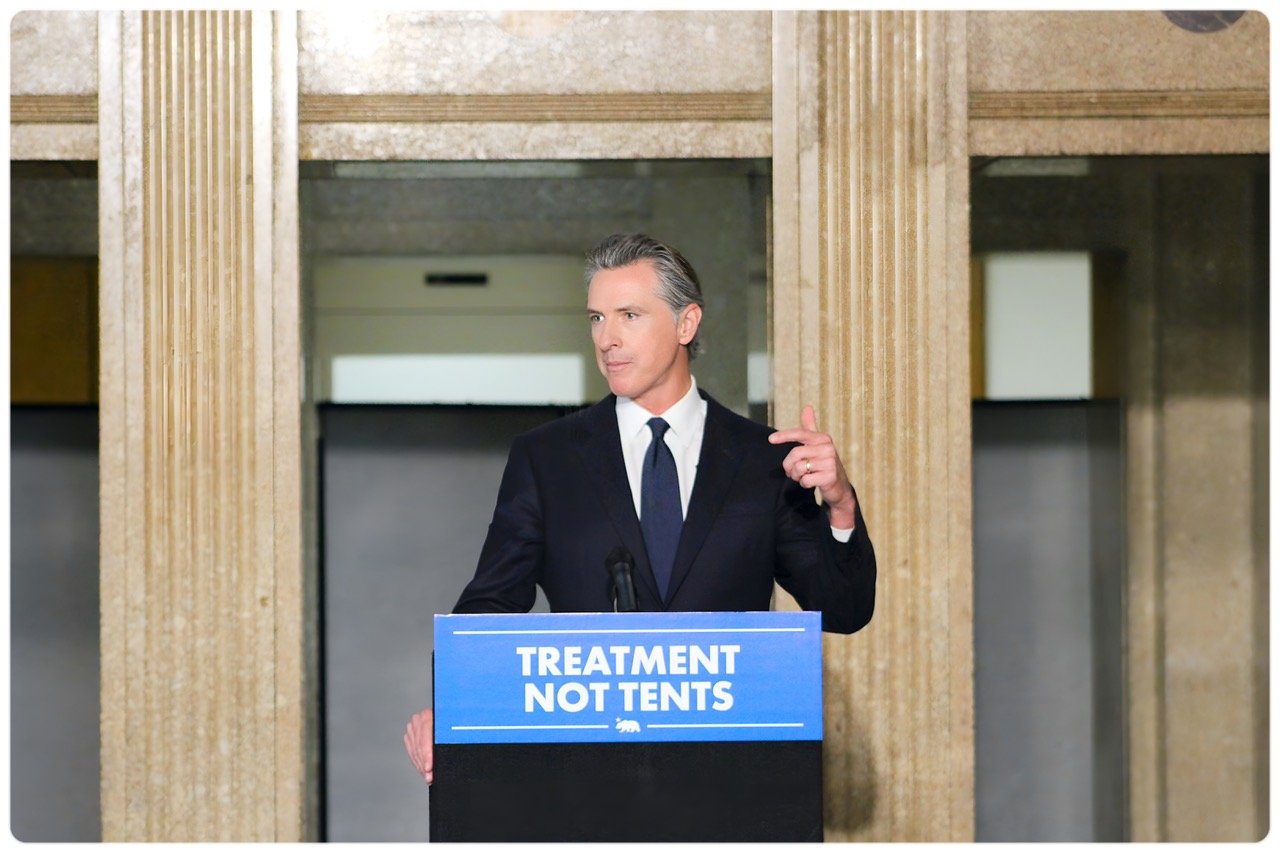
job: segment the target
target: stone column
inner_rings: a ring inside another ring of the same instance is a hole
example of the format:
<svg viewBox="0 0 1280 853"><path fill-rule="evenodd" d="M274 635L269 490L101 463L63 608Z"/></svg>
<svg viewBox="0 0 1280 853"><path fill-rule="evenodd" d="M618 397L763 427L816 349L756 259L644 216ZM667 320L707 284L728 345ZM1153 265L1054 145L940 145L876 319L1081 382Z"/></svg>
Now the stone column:
<svg viewBox="0 0 1280 853"><path fill-rule="evenodd" d="M221 12L112 12L99 16L101 554L102 822L105 841L304 840L306 804L304 732L309 719L304 692L301 396L297 258L296 24L293 15Z"/></svg>
<svg viewBox="0 0 1280 853"><path fill-rule="evenodd" d="M1268 506L1267 223L1265 174L1184 160L1148 170L1132 195L1137 232L1132 240L1126 420L1128 554L1127 667L1129 806L1132 841L1253 841L1268 832Z"/></svg>
<svg viewBox="0 0 1280 853"><path fill-rule="evenodd" d="M959 13L776 13L774 41L774 239L772 332L774 424L797 425L802 404L815 404L819 426L832 433L859 495L879 562L877 610L871 625L851 637L828 636L825 642L825 811L827 840L972 840L974 835L969 330L965 19Z"/></svg>

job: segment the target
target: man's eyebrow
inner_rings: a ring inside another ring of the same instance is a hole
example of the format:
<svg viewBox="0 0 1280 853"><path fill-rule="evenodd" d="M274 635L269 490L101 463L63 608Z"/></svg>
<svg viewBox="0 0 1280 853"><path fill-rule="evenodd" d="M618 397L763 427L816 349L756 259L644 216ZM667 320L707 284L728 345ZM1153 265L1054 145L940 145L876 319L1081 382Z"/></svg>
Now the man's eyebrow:
<svg viewBox="0 0 1280 853"><path fill-rule="evenodd" d="M642 308L636 305L625 305L610 309L615 313L643 313ZM586 314L603 314L608 312L605 310L599 309L588 306L586 309Z"/></svg>

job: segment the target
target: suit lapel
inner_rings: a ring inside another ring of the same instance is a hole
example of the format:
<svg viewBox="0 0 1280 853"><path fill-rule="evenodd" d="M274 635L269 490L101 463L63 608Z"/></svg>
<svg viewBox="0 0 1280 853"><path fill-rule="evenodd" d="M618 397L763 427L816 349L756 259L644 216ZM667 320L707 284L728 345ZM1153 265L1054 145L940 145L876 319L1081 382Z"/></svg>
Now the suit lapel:
<svg viewBox="0 0 1280 853"><path fill-rule="evenodd" d="M666 601L671 601L688 574L723 504L740 463L744 449L728 428L722 407L704 393L708 406L695 482L674 563L672 576Z"/></svg>
<svg viewBox="0 0 1280 853"><path fill-rule="evenodd" d="M595 486L601 503L619 538L619 542L630 550L635 560L635 580L646 587L652 600L660 600L655 579L649 563L642 533L632 497L623 457L616 416L616 396L610 395L587 411L584 428L574 436L574 447L581 457L586 471ZM600 555L602 573L604 555Z"/></svg>

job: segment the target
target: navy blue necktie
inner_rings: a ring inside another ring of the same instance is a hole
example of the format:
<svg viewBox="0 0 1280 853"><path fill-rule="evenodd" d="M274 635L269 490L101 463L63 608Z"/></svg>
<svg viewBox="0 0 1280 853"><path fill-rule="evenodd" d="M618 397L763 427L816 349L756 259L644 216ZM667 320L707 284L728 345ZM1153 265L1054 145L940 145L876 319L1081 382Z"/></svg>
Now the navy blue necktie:
<svg viewBox="0 0 1280 853"><path fill-rule="evenodd" d="M663 438L669 426L663 418L651 418L648 423L653 435L650 447L646 453L641 480L641 525L649 559L660 593L666 599L683 520L677 471L673 455Z"/></svg>

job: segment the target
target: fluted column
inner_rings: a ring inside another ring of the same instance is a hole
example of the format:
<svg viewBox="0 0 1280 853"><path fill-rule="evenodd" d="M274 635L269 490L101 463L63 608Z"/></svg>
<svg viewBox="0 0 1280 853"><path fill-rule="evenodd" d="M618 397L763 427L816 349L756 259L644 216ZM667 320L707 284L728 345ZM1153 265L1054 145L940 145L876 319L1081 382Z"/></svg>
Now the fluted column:
<svg viewBox="0 0 1280 853"><path fill-rule="evenodd" d="M828 636L825 642L825 813L827 840L972 840L974 834L968 234L964 15L958 13L835 12L775 14L774 165L773 423L797 424L803 403L815 404L819 425L832 433L859 493L879 562L877 611L869 627L850 637Z"/></svg>
<svg viewBox="0 0 1280 853"><path fill-rule="evenodd" d="M305 823L302 491L296 193L296 20L288 15L224 12L103 13L99 18L100 110L101 399L102 817L104 840L303 840Z"/></svg>

